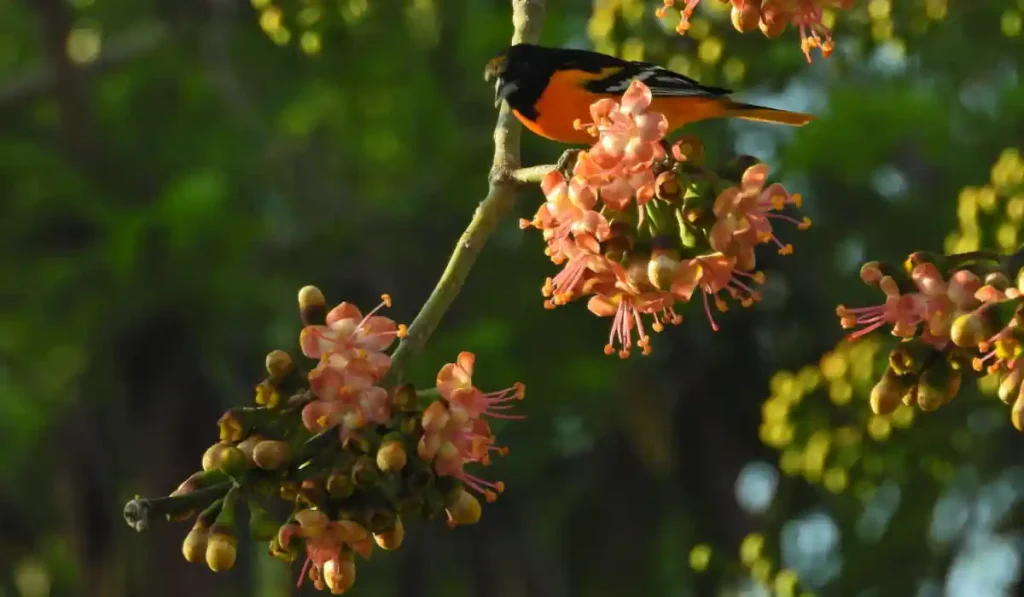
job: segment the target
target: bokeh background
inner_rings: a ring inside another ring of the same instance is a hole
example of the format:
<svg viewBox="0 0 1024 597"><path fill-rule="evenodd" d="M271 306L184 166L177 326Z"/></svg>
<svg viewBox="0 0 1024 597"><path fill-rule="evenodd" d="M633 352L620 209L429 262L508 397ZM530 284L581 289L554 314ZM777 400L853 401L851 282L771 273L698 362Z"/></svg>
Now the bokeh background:
<svg viewBox="0 0 1024 597"><path fill-rule="evenodd" d="M526 421L501 429L512 453L487 472L509 486L476 527L410 526L405 547L362 564L353 594L365 597L529 597L667 595L993 596L1020 593L1024 440L1010 425L1007 406L973 386L937 413L871 416L866 398L886 353L886 335L847 345L833 313L836 303L871 304L879 298L856 277L866 259L900 260L916 249L1014 248L1024 210L1024 35L1024 1L869 0L837 16L835 55L807 65L792 28L779 41L733 31L722 2L705 0L685 38L654 16L656 3L640 0L548 1L544 44L588 48L655 61L702 80L743 90L740 97L822 115L800 131L752 123L705 122L693 127L714 161L750 153L772 164L773 175L804 195L813 228L788 234L795 256L762 255L769 279L763 304L721 315L716 335L693 307L685 324L655 337L653 356L622 361L602 355L608 325L577 305L547 312L538 291L551 270L536 234L504 221L411 375L426 382L461 350L477 352L479 386L499 388L519 379L527 384ZM268 349L294 347L299 329L294 292L314 282L333 299L371 306L382 291L393 294L395 319L409 322L429 292L486 185L495 112L481 68L511 36L510 7L503 0L0 0L0 596L294 596L297 572L266 556L264 546L245 542L235 571L218 575L183 561L179 547L188 525L161 525L137 535L121 520L121 507L133 494L164 495L197 467L223 408L249 401ZM524 164L550 163L563 148L527 135ZM521 194L518 216L532 215L542 196L532 188Z"/></svg>

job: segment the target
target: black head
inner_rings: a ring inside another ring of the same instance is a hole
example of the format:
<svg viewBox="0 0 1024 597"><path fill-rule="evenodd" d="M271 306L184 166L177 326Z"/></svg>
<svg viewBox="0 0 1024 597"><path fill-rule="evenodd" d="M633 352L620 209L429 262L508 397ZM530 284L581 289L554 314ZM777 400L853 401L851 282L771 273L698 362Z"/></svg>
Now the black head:
<svg viewBox="0 0 1024 597"><path fill-rule="evenodd" d="M533 94L539 95L547 79L545 69L550 69L551 61L544 59L544 55L552 50L529 44L517 44L505 49L488 62L484 74L484 81L495 84L495 107L498 107L503 100L507 100L514 107L517 99ZM537 99L532 96L530 100Z"/></svg>

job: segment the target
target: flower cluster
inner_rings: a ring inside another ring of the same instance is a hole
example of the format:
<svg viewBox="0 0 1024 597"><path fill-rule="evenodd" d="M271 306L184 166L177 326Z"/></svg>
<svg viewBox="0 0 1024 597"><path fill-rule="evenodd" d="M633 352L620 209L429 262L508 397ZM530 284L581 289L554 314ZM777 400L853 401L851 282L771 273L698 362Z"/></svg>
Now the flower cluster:
<svg viewBox="0 0 1024 597"><path fill-rule="evenodd" d="M811 50L818 48L825 58L832 52L834 45L829 27L825 25L825 9L848 9L854 4L852 0L718 0L732 3L731 18L734 27L743 34L759 28L766 37L773 38L780 36L790 24L798 28L801 38L801 49L811 63ZM701 0L664 0L664 6L658 9L658 17L663 18L681 2L680 21L676 29L681 35L690 28L690 19Z"/></svg>
<svg viewBox="0 0 1024 597"><path fill-rule="evenodd" d="M178 520L195 519L181 549L188 562L204 562L214 572L233 568L237 556L236 511L243 504L249 512L248 525L253 537L269 542L269 554L288 562L304 559L299 585L308 578L318 589L341 595L353 585L356 575L356 557L369 558L375 546L385 550L398 549L404 540L404 520L447 520L449 526L477 523L482 513L478 495L493 502L504 484L484 480L466 470L473 464L489 465L491 453L508 453L497 444L487 419L517 419L506 411L525 394L521 383L501 392L484 392L472 385L474 354L465 351L439 371L435 387L420 391L410 384L394 385L386 381L391 359L387 351L406 328L377 313L391 302L387 295L380 306L364 316L356 306L344 302L328 311L323 294L311 285L299 291L299 305L304 326L300 335L301 351L318 362L305 376L287 352L275 350L266 357L267 377L256 386L255 407L236 407L225 412L218 423L220 439L204 453L201 468L165 498L132 500L125 508L126 521L140 531L155 514Z"/></svg>
<svg viewBox="0 0 1024 597"><path fill-rule="evenodd" d="M800 207L801 198L777 184L767 184L768 167L744 156L716 173L703 168L703 148L696 138L686 137L667 150L663 140L667 127L664 115L648 110L653 96L643 82L633 81L620 102L605 98L591 105L592 124L579 123L598 138L591 150L580 153L570 172L551 171L540 184L546 199L531 220L521 220L521 227L542 230L547 256L563 270L544 284L545 305L550 309L587 296L589 310L598 316L614 318L605 353L627 357L634 345L649 353L650 343L644 318L651 318L650 328L660 332L666 323L680 323L682 318L675 308L700 292L711 327L718 330L711 313L711 302L721 311L728 310L724 293L747 307L761 298L756 287L765 277L756 270L755 247L763 243L775 244L780 254L791 254L793 247L777 238L772 222L783 221L802 229L811 225L809 219L797 219L779 212L791 206Z"/></svg>
<svg viewBox="0 0 1024 597"><path fill-rule="evenodd" d="M902 403L928 411L935 410L957 395L964 375L996 374L1000 379L999 395L1004 402L1013 405L1011 417L1015 426L1024 432L1024 392L1022 388L1021 355L1024 284L1021 253L1004 257L982 251L939 257L921 252L910 255L901 268L875 262L863 265L860 276L865 282L882 290L887 298L878 306L854 308L839 306L836 311L844 328L856 330L849 335L853 340L879 328L890 326L892 334L903 341L889 354L889 366L871 393L871 406L876 413L889 413Z"/></svg>

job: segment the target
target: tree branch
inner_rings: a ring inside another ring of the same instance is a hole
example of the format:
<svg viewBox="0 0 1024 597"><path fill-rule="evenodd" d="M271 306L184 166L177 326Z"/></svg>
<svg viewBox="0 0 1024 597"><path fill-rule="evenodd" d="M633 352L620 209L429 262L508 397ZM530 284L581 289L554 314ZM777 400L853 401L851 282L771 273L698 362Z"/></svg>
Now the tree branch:
<svg viewBox="0 0 1024 597"><path fill-rule="evenodd" d="M511 172L511 176L518 184L535 184L540 182L551 172L557 168L557 165L551 164L523 168L519 168Z"/></svg>
<svg viewBox="0 0 1024 597"><path fill-rule="evenodd" d="M511 210L514 205L518 184L523 181L516 178L515 173L519 165L521 126L506 104L502 104L494 132L495 150L489 178L489 192L478 206L470 223L462 235L438 283L411 325L406 336L393 354L390 378L400 378L405 363L421 350L460 291L476 259L498 224ZM514 32L511 43L537 43L540 39L544 9L544 0L512 0Z"/></svg>

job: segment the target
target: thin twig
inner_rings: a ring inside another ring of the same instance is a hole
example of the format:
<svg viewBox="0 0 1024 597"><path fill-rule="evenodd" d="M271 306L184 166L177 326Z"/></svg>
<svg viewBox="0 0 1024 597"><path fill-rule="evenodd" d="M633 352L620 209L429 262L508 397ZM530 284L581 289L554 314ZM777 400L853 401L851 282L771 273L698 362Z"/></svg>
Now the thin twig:
<svg viewBox="0 0 1024 597"><path fill-rule="evenodd" d="M400 379L405 363L421 350L460 291L475 261L498 224L511 210L514 205L519 180L513 175L519 166L521 126L507 105L502 104L494 133L495 151L490 174L488 195L479 204L471 221L459 240L439 281L409 328L407 335L393 354L390 377ZM511 43L539 43L544 10L544 0L512 0L514 32Z"/></svg>
<svg viewBox="0 0 1024 597"><path fill-rule="evenodd" d="M511 176L517 183L524 184L533 184L538 183L551 172L558 167L554 164L549 164L516 169L511 172Z"/></svg>

